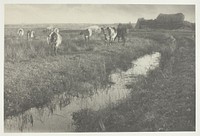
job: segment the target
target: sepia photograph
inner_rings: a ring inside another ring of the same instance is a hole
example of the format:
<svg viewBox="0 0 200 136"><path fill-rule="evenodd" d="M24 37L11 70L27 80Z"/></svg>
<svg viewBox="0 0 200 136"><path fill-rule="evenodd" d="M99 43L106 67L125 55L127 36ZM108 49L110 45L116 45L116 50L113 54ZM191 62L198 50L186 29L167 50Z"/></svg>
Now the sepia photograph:
<svg viewBox="0 0 200 136"><path fill-rule="evenodd" d="M114 4L42 4L15 4L6 3L4 7L4 55L3 116L3 128L4 133L21 133L62 132L66 133L71 132L75 133L84 132L190 132L196 132L196 74L195 70L196 34L196 4Z"/></svg>

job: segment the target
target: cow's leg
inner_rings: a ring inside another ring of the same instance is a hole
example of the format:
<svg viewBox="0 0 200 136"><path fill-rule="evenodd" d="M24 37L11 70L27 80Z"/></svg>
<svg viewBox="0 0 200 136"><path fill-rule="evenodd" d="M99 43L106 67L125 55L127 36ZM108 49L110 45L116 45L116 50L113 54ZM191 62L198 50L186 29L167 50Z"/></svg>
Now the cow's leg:
<svg viewBox="0 0 200 136"><path fill-rule="evenodd" d="M111 44L114 43L114 39L116 39L112 37L111 40Z"/></svg>
<svg viewBox="0 0 200 136"><path fill-rule="evenodd" d="M53 51L54 55L56 55L56 46L54 46Z"/></svg>
<svg viewBox="0 0 200 136"><path fill-rule="evenodd" d="M57 55L57 47L55 47L55 55Z"/></svg>
<svg viewBox="0 0 200 136"><path fill-rule="evenodd" d="M105 37L104 44L107 45L107 38L105 34Z"/></svg>
<svg viewBox="0 0 200 136"><path fill-rule="evenodd" d="M124 36L122 37L123 43L124 46L126 41L126 40Z"/></svg>
<svg viewBox="0 0 200 136"><path fill-rule="evenodd" d="M88 46L89 42L90 39L88 35L88 40L87 44Z"/></svg>
<svg viewBox="0 0 200 136"><path fill-rule="evenodd" d="M87 38L88 37L84 36L85 42L84 41L84 46L86 46Z"/></svg>
<svg viewBox="0 0 200 136"><path fill-rule="evenodd" d="M49 51L49 55L51 55L52 49L52 45L49 43L48 45L50 46L49 50L47 51Z"/></svg>
<svg viewBox="0 0 200 136"><path fill-rule="evenodd" d="M112 42L110 38L109 43L110 46Z"/></svg>
<svg viewBox="0 0 200 136"><path fill-rule="evenodd" d="M54 54L54 44L51 44L52 47L51 52L52 57Z"/></svg>
<svg viewBox="0 0 200 136"><path fill-rule="evenodd" d="M109 45L111 45L112 39L111 35L110 37L109 35Z"/></svg>
<svg viewBox="0 0 200 136"><path fill-rule="evenodd" d="M109 46L109 40L105 40L106 47L108 44Z"/></svg>
<svg viewBox="0 0 200 136"><path fill-rule="evenodd" d="M52 46L51 54L53 57L54 53L54 46Z"/></svg>
<svg viewBox="0 0 200 136"><path fill-rule="evenodd" d="M58 46L56 43L55 50L55 55L57 55L58 51L59 44Z"/></svg>
<svg viewBox="0 0 200 136"><path fill-rule="evenodd" d="M117 35L114 39L114 41L115 41L118 36Z"/></svg>

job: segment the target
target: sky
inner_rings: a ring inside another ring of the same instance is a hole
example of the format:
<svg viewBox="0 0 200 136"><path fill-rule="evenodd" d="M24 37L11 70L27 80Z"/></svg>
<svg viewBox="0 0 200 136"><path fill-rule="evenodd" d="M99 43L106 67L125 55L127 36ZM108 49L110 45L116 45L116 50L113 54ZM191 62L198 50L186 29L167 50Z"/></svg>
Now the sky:
<svg viewBox="0 0 200 136"><path fill-rule="evenodd" d="M98 24L109 23L126 23L130 22L132 23L136 23L138 18L154 19L161 13L167 14L184 13L186 21L195 22L195 5L147 5L125 4L104 4L106 5L100 4L72 4L20 4L5 4L5 15L4 20L5 24L32 24L55 23L94 23Z"/></svg>

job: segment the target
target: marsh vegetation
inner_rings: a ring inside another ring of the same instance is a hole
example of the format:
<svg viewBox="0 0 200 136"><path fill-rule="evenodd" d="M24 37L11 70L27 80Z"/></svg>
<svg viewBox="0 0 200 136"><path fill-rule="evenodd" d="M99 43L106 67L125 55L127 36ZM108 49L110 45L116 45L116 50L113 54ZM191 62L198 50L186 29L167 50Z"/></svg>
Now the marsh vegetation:
<svg viewBox="0 0 200 136"><path fill-rule="evenodd" d="M5 129L8 131L31 131L31 129L26 130L28 124L33 127L36 118L41 121L39 115L48 117L50 115L58 111L67 112L65 108L78 99L91 98L98 94L100 90L104 91L108 88L114 86L116 83L111 81L110 76L118 71L125 72L133 67L132 62L147 54L160 53L159 66L153 70L149 70L147 75L138 75L134 77L134 81L124 86L130 91L128 97L117 100L117 103L110 102L105 106L97 110L87 107L81 109L73 112L72 117L73 130L60 130L59 127L47 129L42 131L83 131L87 132L94 131L187 131L195 131L195 41L193 31L155 30L138 30L134 29L128 32L125 47L121 43L115 42L109 46L104 44L102 35L95 34L87 44L79 34L80 30L68 30L61 28L60 30L63 40L56 56L52 56L50 48L46 41L46 33L43 28L36 26L31 26L36 34L36 38L30 42L26 42L26 38L18 38L15 33L18 30L15 28L5 27L5 43L4 47L5 51L4 74L4 107ZM13 120L20 122L17 127L18 130L12 130L13 126L9 127L9 123ZM170 40L171 35L175 38L176 42ZM30 110L38 114L31 114Z"/></svg>

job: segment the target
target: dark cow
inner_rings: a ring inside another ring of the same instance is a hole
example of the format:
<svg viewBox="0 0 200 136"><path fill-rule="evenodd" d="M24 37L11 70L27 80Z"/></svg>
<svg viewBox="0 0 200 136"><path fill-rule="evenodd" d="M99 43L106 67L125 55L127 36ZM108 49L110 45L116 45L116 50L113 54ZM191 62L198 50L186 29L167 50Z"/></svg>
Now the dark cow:
<svg viewBox="0 0 200 136"><path fill-rule="evenodd" d="M92 30L88 28L89 29L82 30L80 33L80 35L83 35L85 39L85 41L89 41L90 38L88 38L92 36Z"/></svg>
<svg viewBox="0 0 200 136"><path fill-rule="evenodd" d="M123 42L123 45L125 45L127 32L127 28L126 25L124 25L120 23L117 28L117 34L116 38L118 38L118 43L120 40L121 38Z"/></svg>

